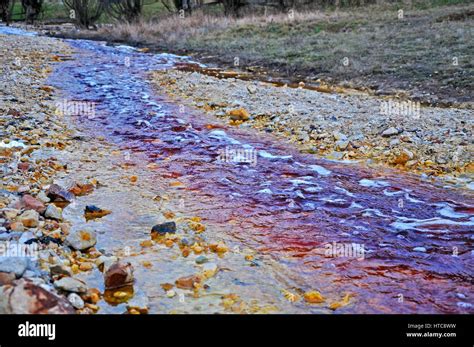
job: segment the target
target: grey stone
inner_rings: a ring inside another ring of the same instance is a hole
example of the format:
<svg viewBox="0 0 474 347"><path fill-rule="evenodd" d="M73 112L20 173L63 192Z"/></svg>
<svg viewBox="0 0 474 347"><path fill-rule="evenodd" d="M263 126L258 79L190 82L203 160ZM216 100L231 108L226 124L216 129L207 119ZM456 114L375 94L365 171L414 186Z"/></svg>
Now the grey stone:
<svg viewBox="0 0 474 347"><path fill-rule="evenodd" d="M0 272L13 273L14 273L17 278L21 277L23 275L27 268L29 263L29 258L25 257L0 257Z"/></svg>

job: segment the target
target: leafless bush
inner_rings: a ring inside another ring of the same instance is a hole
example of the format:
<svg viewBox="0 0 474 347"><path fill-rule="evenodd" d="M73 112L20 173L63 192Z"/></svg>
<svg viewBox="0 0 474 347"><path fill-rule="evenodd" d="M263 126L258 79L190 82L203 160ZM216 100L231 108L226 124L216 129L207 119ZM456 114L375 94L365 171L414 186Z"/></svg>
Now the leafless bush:
<svg viewBox="0 0 474 347"><path fill-rule="evenodd" d="M106 8L107 13L114 18L120 21L125 21L131 23L138 21L141 15L143 6L143 0L105 0Z"/></svg>
<svg viewBox="0 0 474 347"><path fill-rule="evenodd" d="M26 22L30 24L37 20L41 12L43 4L43 0L21 0L22 7L25 14L25 18Z"/></svg>
<svg viewBox="0 0 474 347"><path fill-rule="evenodd" d="M97 22L104 11L105 5L103 0L63 0L63 2L70 11L70 17L75 20L77 26L85 28L95 27L95 23Z"/></svg>

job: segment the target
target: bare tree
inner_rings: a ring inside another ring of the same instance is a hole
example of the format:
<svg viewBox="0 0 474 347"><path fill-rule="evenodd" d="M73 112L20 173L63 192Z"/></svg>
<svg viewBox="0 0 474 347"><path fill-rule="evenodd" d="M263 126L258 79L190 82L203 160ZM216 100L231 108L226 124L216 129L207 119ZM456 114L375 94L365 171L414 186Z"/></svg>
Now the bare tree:
<svg viewBox="0 0 474 347"><path fill-rule="evenodd" d="M31 24L36 20L37 20L41 12L43 4L43 0L21 0L22 7L25 14L25 19L27 23Z"/></svg>
<svg viewBox="0 0 474 347"><path fill-rule="evenodd" d="M138 21L141 15L143 6L143 0L106 0L106 9L109 14L114 18L118 20L125 21L130 23Z"/></svg>
<svg viewBox="0 0 474 347"><path fill-rule="evenodd" d="M173 0L174 5L177 10L179 11L183 10L186 12L190 13L192 10L192 4L191 0Z"/></svg>
<svg viewBox="0 0 474 347"><path fill-rule="evenodd" d="M226 16L229 15L236 17L239 16L239 11L244 5L243 1L241 0L222 0L222 1L224 8L224 13Z"/></svg>
<svg viewBox="0 0 474 347"><path fill-rule="evenodd" d="M7 27L10 23L14 4L14 0L0 0L0 18L3 22L7 24Z"/></svg>
<svg viewBox="0 0 474 347"><path fill-rule="evenodd" d="M75 21L77 26L89 29L91 27L95 28L95 24L103 13L105 6L103 0L63 0L63 2L70 11L70 17Z"/></svg>

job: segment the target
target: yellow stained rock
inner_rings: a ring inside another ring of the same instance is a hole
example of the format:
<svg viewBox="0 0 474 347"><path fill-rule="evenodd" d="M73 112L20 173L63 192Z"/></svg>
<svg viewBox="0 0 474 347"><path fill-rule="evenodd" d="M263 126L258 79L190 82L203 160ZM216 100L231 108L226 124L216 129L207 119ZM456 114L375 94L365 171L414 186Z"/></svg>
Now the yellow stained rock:
<svg viewBox="0 0 474 347"><path fill-rule="evenodd" d="M246 120L250 119L250 115L245 109L241 108L237 109L236 109L228 111L227 114L230 118L231 120L238 121L248 121Z"/></svg>
<svg viewBox="0 0 474 347"><path fill-rule="evenodd" d="M204 232L206 229L205 225L201 224L203 223L195 222L190 222L189 225L190 229L191 229L196 233L198 234Z"/></svg>
<svg viewBox="0 0 474 347"><path fill-rule="evenodd" d="M83 271L88 271L92 270L93 267L91 263L87 262L88 263L81 263L79 267L80 270Z"/></svg>
<svg viewBox="0 0 474 347"><path fill-rule="evenodd" d="M285 299L292 303L298 301L300 299L299 295L298 295L287 290L282 290L283 296L284 294Z"/></svg>
<svg viewBox="0 0 474 347"><path fill-rule="evenodd" d="M148 247L152 247L154 243L153 242L152 240L145 240L141 242L140 245L140 246L145 248Z"/></svg>
<svg viewBox="0 0 474 347"><path fill-rule="evenodd" d="M151 262L149 261L143 261L142 264L145 268L151 268L153 266Z"/></svg>
<svg viewBox="0 0 474 347"><path fill-rule="evenodd" d="M318 291L309 291L304 294L304 298L307 303L315 304L318 303L322 303L326 300L325 299Z"/></svg>
<svg viewBox="0 0 474 347"><path fill-rule="evenodd" d="M167 212L163 212L163 216L168 219L171 219L175 217L175 214L174 213L170 211L165 211Z"/></svg>
<svg viewBox="0 0 474 347"><path fill-rule="evenodd" d="M350 294L346 294L342 300L337 302L334 302L329 305L329 307L331 310L335 310L341 307L347 306L349 303L351 295Z"/></svg>

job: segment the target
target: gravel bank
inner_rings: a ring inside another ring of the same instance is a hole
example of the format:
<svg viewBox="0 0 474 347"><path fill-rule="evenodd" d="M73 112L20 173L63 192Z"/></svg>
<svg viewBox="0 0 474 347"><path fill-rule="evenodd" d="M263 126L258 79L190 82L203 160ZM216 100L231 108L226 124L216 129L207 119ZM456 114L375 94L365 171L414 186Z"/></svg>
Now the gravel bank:
<svg viewBox="0 0 474 347"><path fill-rule="evenodd" d="M245 81L233 78L221 79L196 72L171 70L155 72L153 78L158 89L167 93L179 102L199 108L238 126L251 126L287 138L305 151L326 158L340 160L361 160L370 165L382 165L426 175L456 177L468 185L472 180L474 169L473 156L473 110L424 107L409 101L360 95L341 90L341 93L323 93L301 88L278 87L269 83Z"/></svg>

